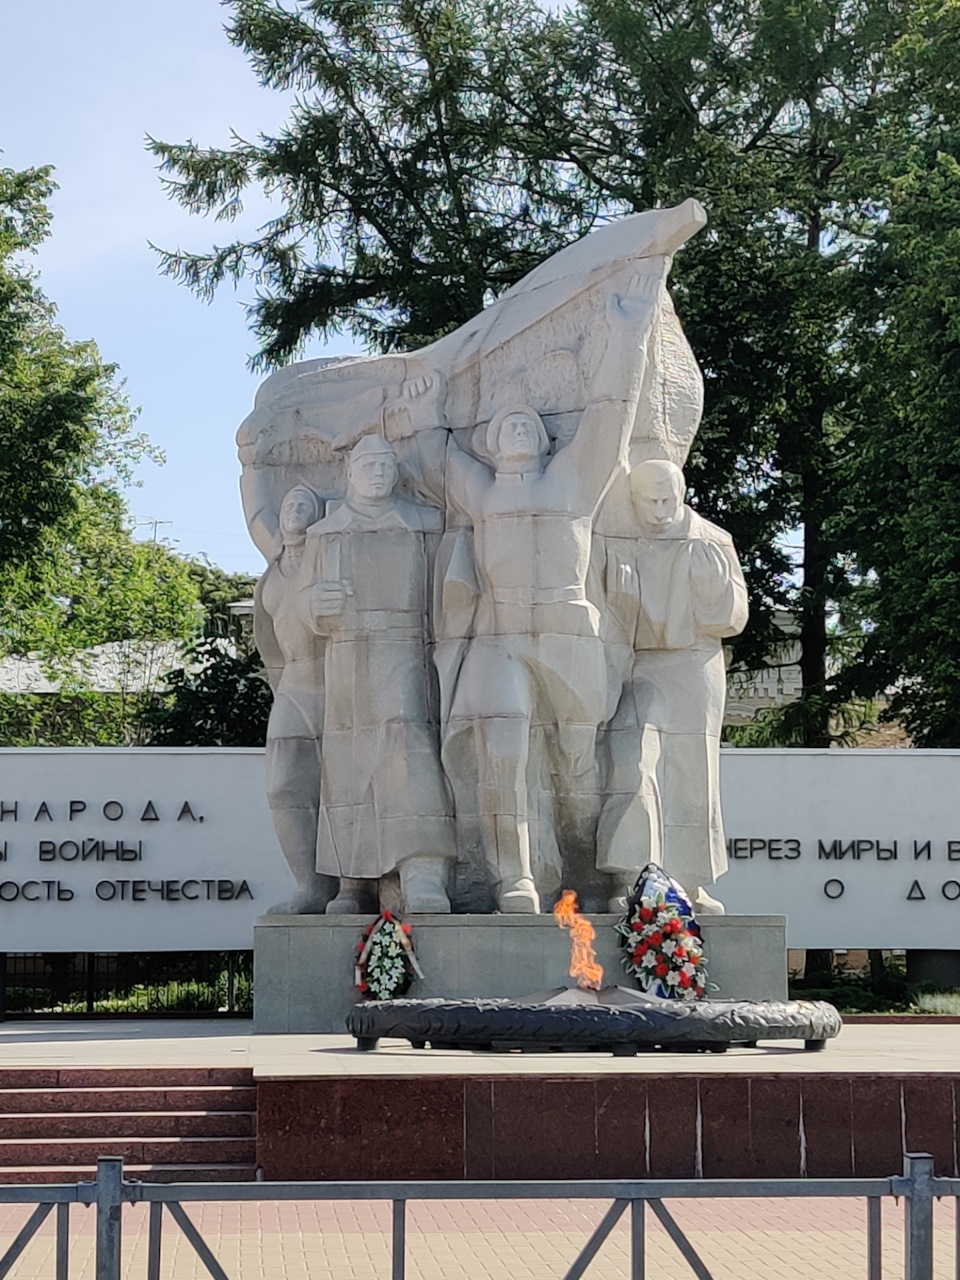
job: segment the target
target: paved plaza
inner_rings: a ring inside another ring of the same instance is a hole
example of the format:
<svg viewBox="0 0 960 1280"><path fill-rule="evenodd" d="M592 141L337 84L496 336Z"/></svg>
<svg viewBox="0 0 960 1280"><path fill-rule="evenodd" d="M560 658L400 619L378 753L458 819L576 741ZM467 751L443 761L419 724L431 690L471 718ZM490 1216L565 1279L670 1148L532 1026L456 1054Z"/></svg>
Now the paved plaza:
<svg viewBox="0 0 960 1280"><path fill-rule="evenodd" d="M960 1066L960 1024L851 1024L819 1054L805 1053L799 1041L752 1049L734 1048L723 1054L646 1053L631 1059L604 1054L566 1053L498 1054L451 1051L416 1050L401 1042L384 1040L376 1053L357 1053L349 1035L253 1035L248 1020L87 1020L0 1022L0 1069L75 1067L249 1067L258 1078L375 1075L577 1075L641 1073L739 1074L801 1073L808 1074L956 1074Z"/></svg>
<svg viewBox="0 0 960 1280"><path fill-rule="evenodd" d="M855 1280L866 1275L865 1207L861 1201L686 1201L669 1202L669 1207L717 1280ZM417 1280L560 1280L607 1206L596 1202L530 1202L522 1203L463 1202L412 1204L408 1211L407 1276ZM281 1204L193 1205L187 1208L232 1280L381 1280L389 1275L389 1205L292 1203ZM169 1218L164 1231L161 1273L165 1280L207 1280L207 1273L188 1242ZM677 1280L693 1275L658 1222L647 1221L647 1280ZM124 1279L146 1280L147 1210L138 1204L124 1209ZM94 1210L73 1206L70 1280L94 1280ZM21 1257L12 1274L16 1280L54 1280L54 1229L50 1218ZM618 1225L585 1276L613 1280L629 1278L629 1240L626 1225ZM883 1276L903 1275L902 1205L884 1204ZM944 1204L936 1206L935 1280L953 1280L953 1211ZM6 1247L30 1211L25 1207L0 1208L0 1247Z"/></svg>
<svg viewBox="0 0 960 1280"><path fill-rule="evenodd" d="M620 1061L597 1055L524 1055L418 1054L398 1046L376 1054L353 1054L346 1037L253 1037L243 1022L44 1022L0 1024L0 1068L248 1065L263 1076L355 1072L388 1077L413 1071L455 1073L504 1069L513 1073L607 1071L789 1071L935 1072L955 1073L960 1056L960 1026L849 1026L825 1052L813 1056L791 1048L740 1050L717 1056L653 1054ZM365 1203L264 1202L239 1205L197 1204L187 1208L232 1280L380 1280L389 1274L390 1206ZM410 1203L408 1214L408 1275L411 1280L546 1280L563 1275L607 1207L593 1202L453 1202ZM854 1278L866 1275L866 1207L863 1201L686 1201L668 1205L717 1280L820 1280L824 1277ZM648 1210L647 1280L671 1280L693 1274ZM207 1273L171 1218L164 1219L163 1280L198 1280ZM94 1280L95 1211L73 1205L70 1280ZM146 1278L147 1207L135 1204L124 1209L124 1277ZM14 1267L14 1280L54 1280L54 1228L51 1216ZM903 1203L883 1203L883 1274L889 1278L903 1274ZM625 1218L616 1228L586 1274L595 1277L629 1277L629 1239ZM936 1280L954 1278L954 1205L936 1204ZM0 1206L0 1252L14 1237L31 1210L26 1206Z"/></svg>

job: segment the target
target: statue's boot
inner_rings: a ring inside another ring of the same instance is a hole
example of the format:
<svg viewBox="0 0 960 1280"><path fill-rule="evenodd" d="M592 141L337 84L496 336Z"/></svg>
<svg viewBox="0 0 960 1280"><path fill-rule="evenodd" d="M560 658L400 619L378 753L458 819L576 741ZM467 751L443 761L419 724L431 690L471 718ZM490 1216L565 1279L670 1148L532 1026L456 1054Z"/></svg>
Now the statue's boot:
<svg viewBox="0 0 960 1280"><path fill-rule="evenodd" d="M709 895L702 886L697 886L691 901L696 915L725 915L725 907L723 903Z"/></svg>
<svg viewBox="0 0 960 1280"><path fill-rule="evenodd" d="M289 901L270 907L266 914L323 914L337 890L337 880L316 871L316 839L318 811L316 806L291 805L274 801L271 805L271 813L279 843L297 883L298 891Z"/></svg>
<svg viewBox="0 0 960 1280"><path fill-rule="evenodd" d="M320 915L325 913L331 900L331 892L320 890L301 890L285 903L278 904L267 909L266 915L297 915L301 914Z"/></svg>
<svg viewBox="0 0 960 1280"><path fill-rule="evenodd" d="M498 907L501 912L507 914L540 914L540 899L532 878L522 877L514 881L503 881L498 896Z"/></svg>
<svg viewBox="0 0 960 1280"><path fill-rule="evenodd" d="M493 836L496 857L490 859L492 872L498 877L497 902L499 911L506 914L540 914L540 900L531 872L528 824L526 820L506 815L495 815L486 834Z"/></svg>
<svg viewBox="0 0 960 1280"><path fill-rule="evenodd" d="M446 889L449 865L446 858L423 856L415 856L405 860L399 865L400 884L406 912L412 914L449 914L452 908Z"/></svg>
<svg viewBox="0 0 960 1280"><path fill-rule="evenodd" d="M341 878L339 893L326 907L326 914L337 914L378 915L379 909L376 888L377 881L364 879Z"/></svg>

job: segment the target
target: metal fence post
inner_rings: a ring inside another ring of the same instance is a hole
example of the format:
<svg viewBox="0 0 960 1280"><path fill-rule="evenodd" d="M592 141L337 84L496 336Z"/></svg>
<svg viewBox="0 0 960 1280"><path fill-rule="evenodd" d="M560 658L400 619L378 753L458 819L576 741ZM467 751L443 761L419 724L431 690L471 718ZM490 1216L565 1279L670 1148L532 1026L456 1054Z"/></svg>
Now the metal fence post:
<svg viewBox="0 0 960 1280"><path fill-rule="evenodd" d="M905 1207L905 1280L933 1280L933 1191L934 1161L931 1155L924 1153L907 1153L904 1158L904 1173L910 1184Z"/></svg>
<svg viewBox="0 0 960 1280"><path fill-rule="evenodd" d="M869 1198L867 1202L868 1212L868 1238L867 1242L868 1280L882 1280L882 1202L880 1198Z"/></svg>
<svg viewBox="0 0 960 1280"><path fill-rule="evenodd" d="M95 1011L96 997L95 979L96 975L96 955L92 953L85 953L86 967L86 1013L91 1014Z"/></svg>
<svg viewBox="0 0 960 1280"><path fill-rule="evenodd" d="M56 1207L56 1280L68 1280L69 1272L69 1248L70 1206L69 1202L59 1202Z"/></svg>
<svg viewBox="0 0 960 1280"><path fill-rule="evenodd" d="M645 1260L645 1203L641 1198L636 1198L631 1201L631 1280L645 1280L646 1273Z"/></svg>
<svg viewBox="0 0 960 1280"><path fill-rule="evenodd" d="M406 1200L397 1199L393 1201L392 1216L392 1261L391 1274L392 1280L404 1280L405 1274L406 1212Z"/></svg>
<svg viewBox="0 0 960 1280"><path fill-rule="evenodd" d="M148 1280L160 1280L162 1217L164 1206L162 1202L151 1202L149 1206L148 1263Z"/></svg>
<svg viewBox="0 0 960 1280"><path fill-rule="evenodd" d="M98 1159L96 1202L96 1280L120 1280L121 1254L121 1228L123 1159L102 1157Z"/></svg>

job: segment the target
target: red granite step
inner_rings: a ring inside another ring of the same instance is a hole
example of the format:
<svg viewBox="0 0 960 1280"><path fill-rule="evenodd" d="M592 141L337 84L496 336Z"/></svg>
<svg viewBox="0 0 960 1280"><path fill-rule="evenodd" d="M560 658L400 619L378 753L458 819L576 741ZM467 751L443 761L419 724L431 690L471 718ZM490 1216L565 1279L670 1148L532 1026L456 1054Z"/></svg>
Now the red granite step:
<svg viewBox="0 0 960 1280"><path fill-rule="evenodd" d="M0 1113L0 1139L53 1139L65 1141L91 1137L98 1138L135 1136L184 1138L255 1137L256 1116L254 1111L137 1111L131 1112L112 1111L102 1112L78 1112Z"/></svg>
<svg viewBox="0 0 960 1280"><path fill-rule="evenodd" d="M164 1182L187 1181L248 1180L256 1175L256 1086L248 1068L190 1068L112 1069L60 1068L47 1070L0 1069L0 1184L86 1180L95 1177L96 1161L101 1155L123 1158L127 1178Z"/></svg>
<svg viewBox="0 0 960 1280"><path fill-rule="evenodd" d="M124 1166L124 1176L127 1180L155 1183L198 1182L247 1182L256 1180L256 1167L252 1164L196 1164L184 1165L142 1164ZM96 1166L42 1166L0 1167L0 1185L45 1185L96 1180Z"/></svg>
<svg viewBox="0 0 960 1280"><path fill-rule="evenodd" d="M206 1087L184 1086L134 1088L129 1087L45 1088L0 1088L0 1113L82 1112L134 1112L171 1110L208 1112L219 1111L256 1111L256 1086L211 1085Z"/></svg>
<svg viewBox="0 0 960 1280"><path fill-rule="evenodd" d="M256 1162L256 1146L254 1138L157 1138L138 1136L121 1137L43 1140L0 1139L0 1168L27 1165L56 1164L64 1166L96 1165L98 1157L119 1157L132 1164L239 1164Z"/></svg>
<svg viewBox="0 0 960 1280"><path fill-rule="evenodd" d="M254 1082L252 1069L239 1067L124 1068L20 1068L0 1069L0 1089L30 1089L131 1087L135 1088L162 1087L252 1086Z"/></svg>

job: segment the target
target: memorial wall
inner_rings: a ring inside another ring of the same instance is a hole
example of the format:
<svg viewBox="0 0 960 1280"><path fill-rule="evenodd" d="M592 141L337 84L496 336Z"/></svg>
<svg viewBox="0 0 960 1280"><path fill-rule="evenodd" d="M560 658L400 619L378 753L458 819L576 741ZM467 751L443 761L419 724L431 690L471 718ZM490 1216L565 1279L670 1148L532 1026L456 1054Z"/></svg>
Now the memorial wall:
<svg viewBox="0 0 960 1280"><path fill-rule="evenodd" d="M56 749L0 750L0 950L10 952L123 951L249 949L255 919L289 897L294 883L275 836L264 790L264 753L255 749ZM731 914L784 914L790 947L951 948L960 932L960 751L724 750L720 778L729 869L716 884L716 895Z"/></svg>
<svg viewBox="0 0 960 1280"><path fill-rule="evenodd" d="M293 881L276 841L265 798L263 751L255 749L37 749L0 750L0 952L88 952L250 949L254 919L291 892Z"/></svg>

